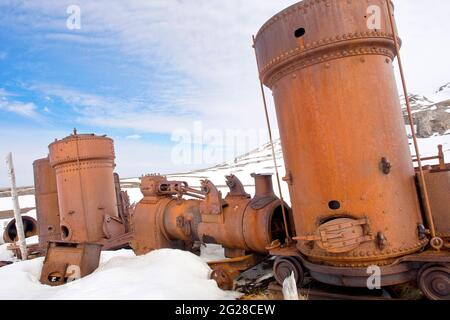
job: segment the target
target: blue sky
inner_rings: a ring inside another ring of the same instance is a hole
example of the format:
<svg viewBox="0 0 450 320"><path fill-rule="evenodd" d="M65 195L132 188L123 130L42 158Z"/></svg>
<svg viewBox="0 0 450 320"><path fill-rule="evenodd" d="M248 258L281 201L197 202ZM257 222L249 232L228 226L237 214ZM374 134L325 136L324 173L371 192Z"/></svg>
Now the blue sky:
<svg viewBox="0 0 450 320"><path fill-rule="evenodd" d="M46 156L48 144L56 138L63 138L75 127L81 132L107 134L116 140L118 170L124 177L156 172L178 172L213 164L178 165L170 162L171 150L175 142L171 141L172 132L176 129L192 130L196 121L202 121L204 127L221 130L246 128L265 129L265 124L260 99L256 68L250 38L268 18L285 7L296 2L291 0L240 1L192 0L95 0L1 0L0 6L0 157L12 150L15 159L19 184L32 184L32 160ZM450 81L449 42L449 18L450 6L448 0L397 0L396 5L399 30L405 43L403 53L410 91L429 95L441 85ZM81 9L81 30L70 30L66 28L67 6L77 4ZM7 185L5 165L0 165L0 186Z"/></svg>

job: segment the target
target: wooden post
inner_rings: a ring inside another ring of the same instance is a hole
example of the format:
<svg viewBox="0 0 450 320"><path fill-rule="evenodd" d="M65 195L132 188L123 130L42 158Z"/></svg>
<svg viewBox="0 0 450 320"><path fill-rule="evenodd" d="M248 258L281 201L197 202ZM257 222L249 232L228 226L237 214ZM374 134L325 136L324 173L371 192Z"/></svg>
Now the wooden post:
<svg viewBox="0 0 450 320"><path fill-rule="evenodd" d="M27 250L25 237L21 212L19 204L16 184L14 168L12 156L12 153L9 153L6 158L7 167L11 183L11 196L13 204L14 213L16 224L15 222L18 237L19 247L21 252L22 260L27 260Z"/></svg>

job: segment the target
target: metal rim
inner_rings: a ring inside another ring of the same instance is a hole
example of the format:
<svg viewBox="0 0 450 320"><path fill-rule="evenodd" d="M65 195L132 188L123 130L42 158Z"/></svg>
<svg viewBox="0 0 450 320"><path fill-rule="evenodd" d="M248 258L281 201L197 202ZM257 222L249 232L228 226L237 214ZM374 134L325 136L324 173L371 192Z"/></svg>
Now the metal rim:
<svg viewBox="0 0 450 320"><path fill-rule="evenodd" d="M446 266L425 266L423 270L419 273L419 286L422 291L427 298L431 300L450 300L450 268Z"/></svg>
<svg viewBox="0 0 450 320"><path fill-rule="evenodd" d="M294 257L278 257L275 262L273 271L275 279L279 285L283 285L284 280L288 277L293 273L298 287L301 287L304 279L304 274L303 267L300 261Z"/></svg>

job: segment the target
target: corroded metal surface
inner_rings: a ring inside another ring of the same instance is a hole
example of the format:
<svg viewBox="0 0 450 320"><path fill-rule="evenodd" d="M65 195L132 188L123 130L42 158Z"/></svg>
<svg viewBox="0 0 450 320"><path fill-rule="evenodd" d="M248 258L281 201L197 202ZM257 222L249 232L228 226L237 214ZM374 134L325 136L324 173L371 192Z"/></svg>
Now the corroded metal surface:
<svg viewBox="0 0 450 320"><path fill-rule="evenodd" d="M86 134L80 135L75 132L70 136L49 145L49 156L50 162L56 173L62 240L83 242L96 242L102 239L115 237L125 233L125 229L119 216L115 184L113 173L115 165L114 161L115 157L113 142L111 138Z"/></svg>
<svg viewBox="0 0 450 320"><path fill-rule="evenodd" d="M279 124L291 198L299 251L314 262L337 266L363 264L367 265L388 263L398 257L419 251L427 244L427 240L420 239L416 226L423 224L416 190L413 167L402 116L392 64L395 48L384 1L377 0L370 3L381 7L381 29L369 30L367 26L367 3L363 1L310 1L306 0L286 9L266 23L257 35L255 44L258 57L260 74L263 81L273 92ZM335 237L350 230L343 242ZM323 234L324 226L330 227ZM350 232L356 232L353 238Z"/></svg>
<svg viewBox="0 0 450 320"><path fill-rule="evenodd" d="M47 242L50 240L61 240L59 208L58 205L58 197L55 170L51 166L48 157L47 158L36 160L33 164L34 173L35 193L36 210L39 233L39 243L42 248L47 248Z"/></svg>
<svg viewBox="0 0 450 320"><path fill-rule="evenodd" d="M219 244L225 247L227 254L234 258L240 253L251 252L264 254L268 253L267 247L275 240L283 240L284 233L281 209L279 199L273 195L271 176L261 176L255 175L257 186L257 193L254 200L246 193L240 181L234 176L227 177L230 193L223 199L219 190L209 181L202 181L202 190L194 190L188 187L186 183L170 181L161 176L147 176L142 178L141 187L144 198L136 207L132 215L132 221L134 237L131 245L137 254L144 254L154 249L181 247L183 243L196 241ZM183 195L194 195L200 200L182 199Z"/></svg>
<svg viewBox="0 0 450 320"><path fill-rule="evenodd" d="M429 191L430 203L434 220L435 222L437 235L446 241L447 243L450 242L450 169L431 169L424 172L426 184Z"/></svg>
<svg viewBox="0 0 450 320"><path fill-rule="evenodd" d="M431 300L450 300L450 264L428 264L423 267L418 276L418 283L420 288L427 298Z"/></svg>
<svg viewBox="0 0 450 320"><path fill-rule="evenodd" d="M23 226L24 228L25 238L29 238L37 235L38 233L38 225L37 221L33 218L28 216L22 216ZM18 237L15 222L16 224L16 219L12 219L7 225L5 228L3 235L3 239L5 243L13 243L17 241L18 241Z"/></svg>
<svg viewBox="0 0 450 320"><path fill-rule="evenodd" d="M101 244L89 243L63 242L50 241L48 244L47 254L44 261L44 265L41 274L40 282L47 285L54 286L62 285L68 282L77 280L90 274L98 268L100 258L101 248Z"/></svg>

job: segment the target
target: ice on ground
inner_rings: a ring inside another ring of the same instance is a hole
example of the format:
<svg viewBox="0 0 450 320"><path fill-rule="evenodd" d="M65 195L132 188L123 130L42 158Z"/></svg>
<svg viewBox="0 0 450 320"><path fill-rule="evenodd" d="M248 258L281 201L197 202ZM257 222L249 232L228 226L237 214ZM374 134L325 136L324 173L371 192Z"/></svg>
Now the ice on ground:
<svg viewBox="0 0 450 320"><path fill-rule="evenodd" d="M144 256L136 257L132 251L103 252L100 267L92 274L82 279L60 287L51 287L40 284L39 280L43 262L43 258L18 263L0 268L0 281L2 289L0 293L0 299L21 300L31 299L48 300L164 300L232 300L239 297L238 293L220 290L215 281L209 279L211 270L202 259L190 253L177 250L164 249L152 252Z"/></svg>

